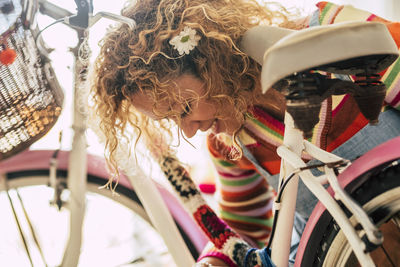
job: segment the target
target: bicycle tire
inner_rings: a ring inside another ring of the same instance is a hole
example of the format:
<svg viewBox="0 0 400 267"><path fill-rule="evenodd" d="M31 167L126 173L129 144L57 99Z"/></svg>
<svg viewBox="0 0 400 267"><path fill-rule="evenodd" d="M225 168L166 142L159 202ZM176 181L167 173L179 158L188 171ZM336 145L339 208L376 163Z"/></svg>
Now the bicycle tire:
<svg viewBox="0 0 400 267"><path fill-rule="evenodd" d="M345 190L365 209L372 220L380 229L391 227L395 227L389 236L385 232L383 245L387 250L387 239L394 237L397 244L397 249L400 242L400 227L399 223L400 209L400 164L394 164L387 166L380 166L366 173L346 186ZM303 257L299 266L360 266L345 236L328 211L325 211L314 228L308 243ZM370 253L377 266L391 266L387 263L379 265L376 261L385 260L376 255L383 248L377 247ZM394 256L398 267L400 259L398 251ZM350 212L342 205L348 217L351 216ZM393 224L397 219L397 225Z"/></svg>
<svg viewBox="0 0 400 267"><path fill-rule="evenodd" d="M103 186L106 182L105 178L87 174L87 191L98 194L111 199L126 207L146 221L151 225L151 223L142 204L134 190L127 188L122 185L118 185L115 191L120 195L117 197L113 197L111 190L103 189L99 189L99 187ZM36 185L47 185L49 180L49 169L41 169L39 170L27 170L10 172L5 174L7 179L8 187L10 189ZM196 259L199 255L195 246L191 240L176 220L174 220L192 256ZM57 178L60 178L62 183L66 186L67 170L57 170Z"/></svg>

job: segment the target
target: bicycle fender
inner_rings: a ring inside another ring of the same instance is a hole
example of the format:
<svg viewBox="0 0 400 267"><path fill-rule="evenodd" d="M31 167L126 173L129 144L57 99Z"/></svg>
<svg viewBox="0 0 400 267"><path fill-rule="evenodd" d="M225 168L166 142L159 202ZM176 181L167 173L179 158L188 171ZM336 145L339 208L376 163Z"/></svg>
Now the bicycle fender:
<svg viewBox="0 0 400 267"><path fill-rule="evenodd" d="M338 180L343 189L344 188L363 174L373 169L381 166L385 166L385 163L391 162L397 159L400 159L400 136L388 141L374 148L356 160L338 176ZM300 241L294 266L296 267L300 266L307 244L310 241L311 235L316 225L321 218L326 209L322 203L318 202L308 220ZM329 186L328 191L333 196L333 191Z"/></svg>
<svg viewBox="0 0 400 267"><path fill-rule="evenodd" d="M203 250L208 240L207 238L195 222L184 209L175 196L160 184L154 181L160 193L173 217L179 224L191 240L199 253ZM48 169L50 165L50 160L54 152L53 150L26 150L14 156L0 162L0 174L19 171ZM87 173L94 176L104 179L104 184L106 183L110 175L106 168L106 164L104 158L91 154L87 154ZM58 164L57 170L68 170L69 151L60 151L57 156ZM119 180L119 184L131 190L134 190L127 177L123 174L121 174Z"/></svg>

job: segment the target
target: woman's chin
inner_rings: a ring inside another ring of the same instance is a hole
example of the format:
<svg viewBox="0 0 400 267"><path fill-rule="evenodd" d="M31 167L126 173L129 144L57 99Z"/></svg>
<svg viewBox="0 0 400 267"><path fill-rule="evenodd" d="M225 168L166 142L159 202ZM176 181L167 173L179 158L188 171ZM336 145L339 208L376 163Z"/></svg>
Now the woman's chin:
<svg viewBox="0 0 400 267"><path fill-rule="evenodd" d="M228 126L225 121L224 121L217 119L213 122L212 128L211 126L210 131L210 132L215 135L225 134L226 135L232 136L234 132L234 130L230 130Z"/></svg>

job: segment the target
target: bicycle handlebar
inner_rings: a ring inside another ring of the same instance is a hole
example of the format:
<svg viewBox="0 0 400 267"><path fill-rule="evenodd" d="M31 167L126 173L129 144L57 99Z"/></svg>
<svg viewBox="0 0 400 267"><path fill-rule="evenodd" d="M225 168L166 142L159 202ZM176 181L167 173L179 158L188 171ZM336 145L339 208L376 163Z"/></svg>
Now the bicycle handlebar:
<svg viewBox="0 0 400 267"><path fill-rule="evenodd" d="M53 18L57 20L64 19L63 22L73 28L81 30L90 28L97 22L102 18L107 18L117 22L124 23L128 25L132 29L136 26L136 22L134 20L124 16L107 12L99 12L94 15L92 14L93 10L93 5L91 0L89 4L87 0L74 0L77 4L77 14L75 15L68 11L58 6L51 3L46 0L39 0L40 12Z"/></svg>

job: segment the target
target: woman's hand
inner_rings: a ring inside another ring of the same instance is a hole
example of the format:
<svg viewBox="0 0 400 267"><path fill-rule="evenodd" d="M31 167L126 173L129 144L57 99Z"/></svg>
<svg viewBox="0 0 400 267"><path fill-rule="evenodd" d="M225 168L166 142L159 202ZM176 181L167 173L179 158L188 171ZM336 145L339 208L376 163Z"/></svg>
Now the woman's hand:
<svg viewBox="0 0 400 267"><path fill-rule="evenodd" d="M224 261L216 257L205 257L198 262L196 262L196 264L192 267L218 267L229 267Z"/></svg>

